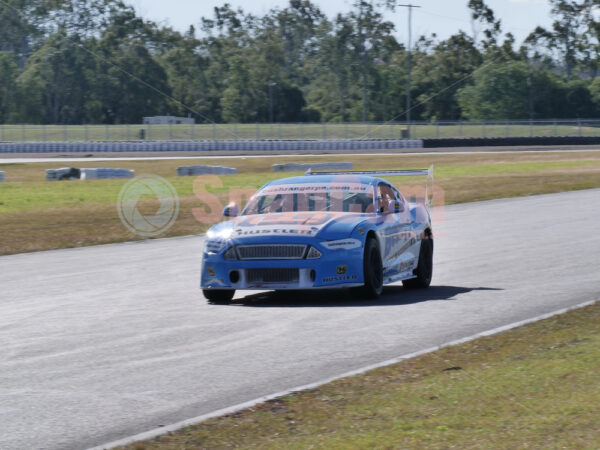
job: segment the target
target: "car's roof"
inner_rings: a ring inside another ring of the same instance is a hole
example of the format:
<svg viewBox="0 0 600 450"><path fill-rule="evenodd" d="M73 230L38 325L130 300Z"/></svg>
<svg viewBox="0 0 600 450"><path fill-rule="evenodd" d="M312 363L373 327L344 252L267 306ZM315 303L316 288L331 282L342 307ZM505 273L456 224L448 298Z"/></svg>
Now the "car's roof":
<svg viewBox="0 0 600 450"><path fill-rule="evenodd" d="M339 175L317 175L301 176L286 178L275 180L267 184L266 186L297 184L325 183L350 181L351 182L370 185L376 184L380 182L385 182L385 180L369 176L349 174L347 175L341 174Z"/></svg>

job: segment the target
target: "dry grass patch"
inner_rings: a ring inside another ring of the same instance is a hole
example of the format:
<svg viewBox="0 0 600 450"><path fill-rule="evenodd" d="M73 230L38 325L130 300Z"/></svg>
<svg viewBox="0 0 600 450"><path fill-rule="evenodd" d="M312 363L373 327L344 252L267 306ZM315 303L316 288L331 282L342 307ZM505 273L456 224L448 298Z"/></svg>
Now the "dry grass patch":
<svg viewBox="0 0 600 450"><path fill-rule="evenodd" d="M229 200L229 190L236 188L256 189L268 181L295 174L275 173L271 171L271 164L287 162L353 161L357 170L367 170L437 166L435 185L443 190L443 196L439 195L435 202L448 204L600 187L600 152L573 152L555 153L533 152L514 154L499 154L433 155L333 156L325 158L295 157L192 160L120 161L72 163L80 167L116 166L136 170L137 174L154 174L164 177L174 185L181 202L180 215L176 223L163 237L201 233L207 229L210 224L198 223L193 216L193 209L202 207L202 203L194 194L194 177L175 177L176 168L181 165L204 164L237 167L241 174L220 177L224 188L211 190L224 206ZM6 171L7 182L0 184L0 254L5 254L134 240L139 238L128 231L119 221L116 205L119 192L126 180L103 180L60 182L44 182L44 169L60 165L44 163L0 164L0 170ZM424 180L389 178L393 182L421 186ZM148 212L156 208L156 203L149 200L142 205Z"/></svg>

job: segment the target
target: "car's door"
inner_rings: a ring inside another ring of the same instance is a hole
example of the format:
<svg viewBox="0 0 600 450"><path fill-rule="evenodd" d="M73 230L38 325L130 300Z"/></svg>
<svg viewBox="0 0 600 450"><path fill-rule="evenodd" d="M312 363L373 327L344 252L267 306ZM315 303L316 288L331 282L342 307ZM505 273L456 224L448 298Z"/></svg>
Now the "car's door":
<svg viewBox="0 0 600 450"><path fill-rule="evenodd" d="M380 229L380 239L382 243L382 257L384 268L384 278L387 279L406 271L412 270L412 264L414 260L411 252L406 253L415 243L413 230L411 228L411 221L406 219L410 215L407 202L397 189L386 183L380 182L377 190L378 198L378 213L382 216L382 221Z"/></svg>

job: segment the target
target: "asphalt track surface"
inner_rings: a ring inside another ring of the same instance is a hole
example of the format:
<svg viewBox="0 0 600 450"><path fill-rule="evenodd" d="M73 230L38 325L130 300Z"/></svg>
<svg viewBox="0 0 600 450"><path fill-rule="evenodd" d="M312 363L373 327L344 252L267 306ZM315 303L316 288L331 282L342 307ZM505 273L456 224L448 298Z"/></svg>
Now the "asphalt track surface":
<svg viewBox="0 0 600 450"><path fill-rule="evenodd" d="M202 237L186 237L0 257L0 449L79 449L101 444L363 367L368 365L597 298L600 292L600 235L600 189L576 192L449 206L435 218L437 233L433 287L423 291L406 291L400 286L387 287L379 301L351 299L345 291L279 295L264 292L236 295L236 303L226 306L207 305L198 289Z"/></svg>

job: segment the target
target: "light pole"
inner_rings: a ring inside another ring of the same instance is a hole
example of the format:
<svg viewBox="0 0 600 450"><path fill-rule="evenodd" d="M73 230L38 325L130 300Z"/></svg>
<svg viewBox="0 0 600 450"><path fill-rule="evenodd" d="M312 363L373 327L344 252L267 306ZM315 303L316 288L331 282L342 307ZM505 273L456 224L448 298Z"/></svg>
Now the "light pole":
<svg viewBox="0 0 600 450"><path fill-rule="evenodd" d="M406 118L410 137L411 109L411 82L412 60L412 10L415 8L420 8L422 7L410 4L401 4L400 7L406 7L408 10L408 29L407 66L408 64L407 73L406 103Z"/></svg>

